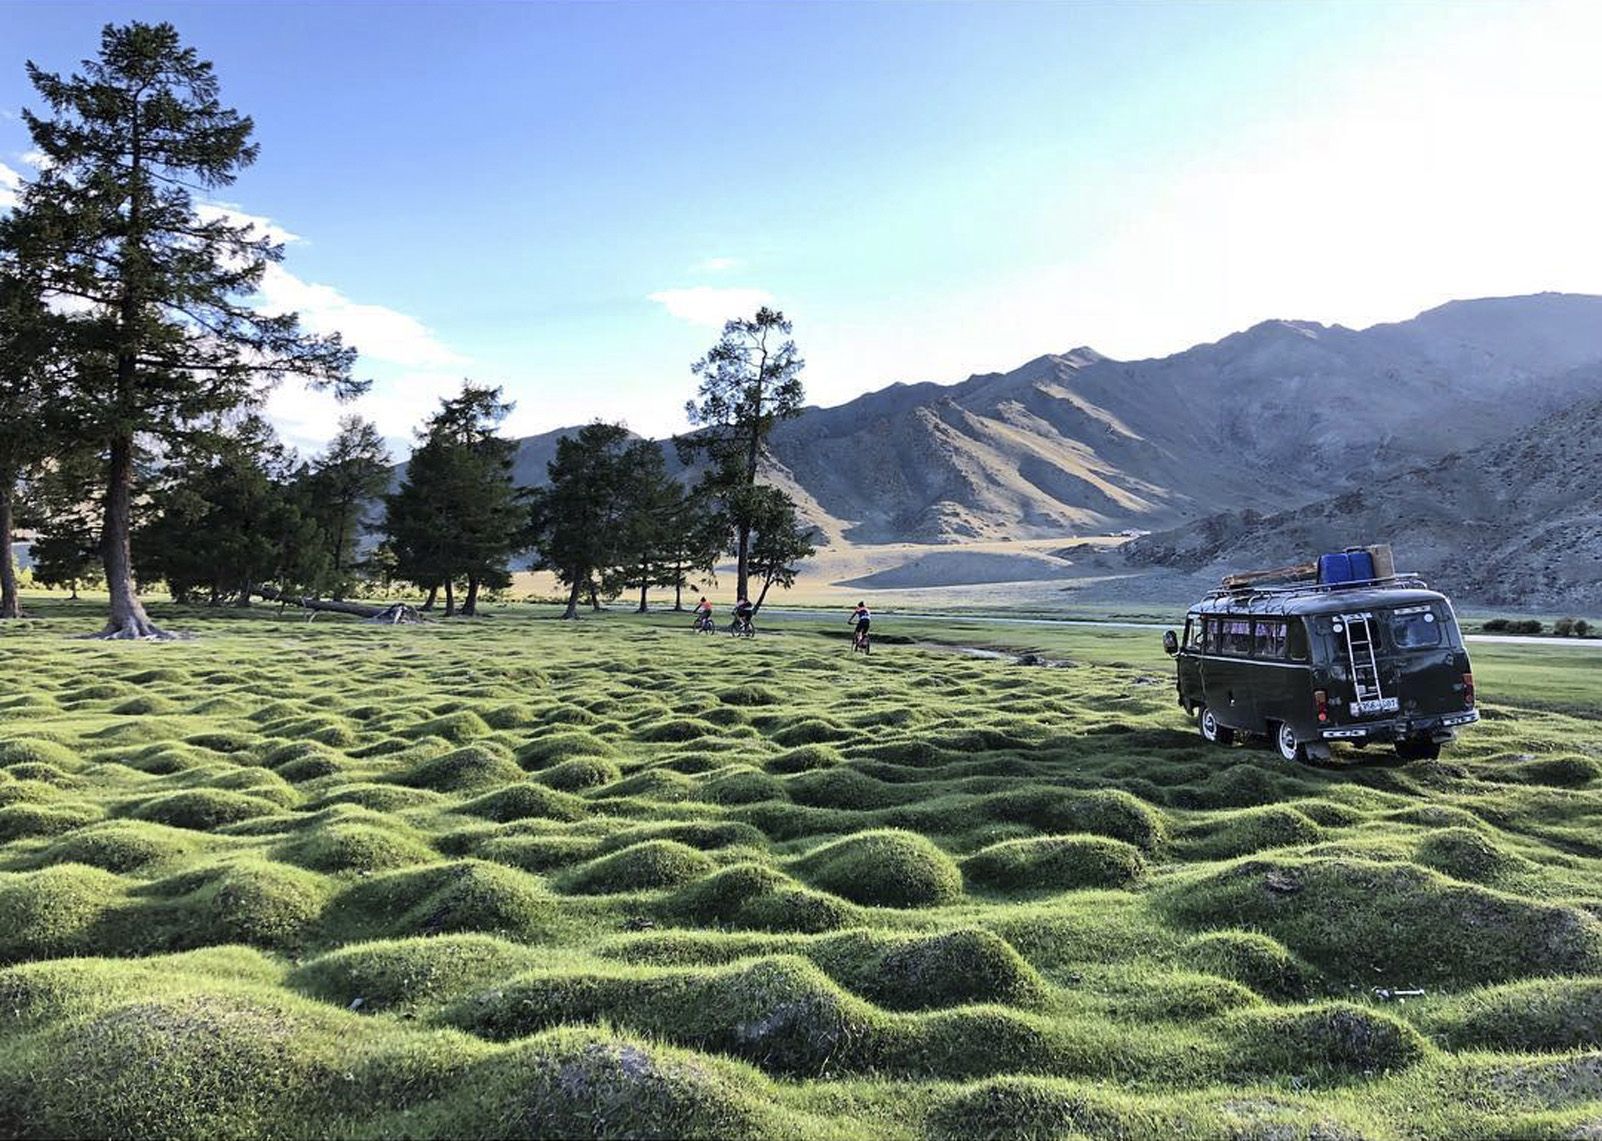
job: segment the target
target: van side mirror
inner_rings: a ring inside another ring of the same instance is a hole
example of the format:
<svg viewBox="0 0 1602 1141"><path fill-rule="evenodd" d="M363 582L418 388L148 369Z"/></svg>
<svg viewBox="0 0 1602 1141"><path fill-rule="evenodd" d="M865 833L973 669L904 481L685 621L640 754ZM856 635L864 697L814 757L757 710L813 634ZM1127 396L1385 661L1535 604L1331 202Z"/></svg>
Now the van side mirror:
<svg viewBox="0 0 1602 1141"><path fill-rule="evenodd" d="M1178 641L1176 633L1172 630L1166 630L1163 635L1163 646L1166 653L1170 655L1175 655L1178 651Z"/></svg>

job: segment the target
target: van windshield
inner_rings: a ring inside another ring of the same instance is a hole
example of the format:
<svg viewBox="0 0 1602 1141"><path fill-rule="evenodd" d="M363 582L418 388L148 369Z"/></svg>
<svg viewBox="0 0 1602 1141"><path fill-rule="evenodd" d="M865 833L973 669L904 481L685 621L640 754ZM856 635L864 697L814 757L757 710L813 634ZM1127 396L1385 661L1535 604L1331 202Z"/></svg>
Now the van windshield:
<svg viewBox="0 0 1602 1141"><path fill-rule="evenodd" d="M1400 608L1386 613L1392 642L1398 650L1424 650L1456 645L1456 636L1451 617L1437 605L1427 604Z"/></svg>

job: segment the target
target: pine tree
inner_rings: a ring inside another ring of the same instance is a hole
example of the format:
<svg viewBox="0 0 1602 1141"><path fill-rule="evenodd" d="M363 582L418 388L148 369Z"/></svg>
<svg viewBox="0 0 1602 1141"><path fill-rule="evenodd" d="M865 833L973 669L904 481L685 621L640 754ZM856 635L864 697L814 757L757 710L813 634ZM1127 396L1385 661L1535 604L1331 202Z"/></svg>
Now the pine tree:
<svg viewBox="0 0 1602 1141"><path fill-rule="evenodd" d="M396 493L386 498L386 529L399 574L426 589L447 586L447 614L476 615L481 589L500 589L510 584L509 562L514 552L526 544L528 510L525 495L513 486L512 473L516 442L499 436L496 431L514 406L502 399L502 389L465 383L459 395L445 400L419 433L420 444L409 462L405 479ZM454 583L464 580L467 590L459 612L454 605Z"/></svg>
<svg viewBox="0 0 1602 1141"><path fill-rule="evenodd" d="M61 379L61 359L52 333L54 324L44 304L38 276L9 249L0 248L0 619L22 617L13 552L19 483L51 454L57 444L50 439L46 413L49 393Z"/></svg>
<svg viewBox="0 0 1602 1141"><path fill-rule="evenodd" d="M257 156L252 120L222 106L212 66L183 44L172 25L135 22L103 29L98 58L84 61L82 71L64 78L28 63L27 73L49 114L22 113L34 146L47 160L38 176L22 188L20 205L6 220L0 242L41 268L46 299L73 303L69 326L75 366L54 404L70 436L103 453L103 556L111 609L103 637L164 637L149 619L135 591L130 544L136 450L142 438L168 442L190 421L248 405L281 379L296 375L345 397L361 390L348 376L354 354L336 338L304 335L294 314L263 315L248 304L268 264L281 258L283 248L220 210L198 210L190 190L227 187Z"/></svg>
<svg viewBox="0 0 1602 1141"><path fill-rule="evenodd" d="M620 525L628 510L629 473L637 458L629 456L631 435L622 426L597 422L559 440L555 457L548 465L549 483L532 494L532 533L537 554L533 569L552 570L569 591L564 618L576 619L579 600L588 593L594 606L603 588L603 575L620 564Z"/></svg>
<svg viewBox="0 0 1602 1141"><path fill-rule="evenodd" d="M801 520L793 500L781 490L770 486L758 486L749 503L749 513L753 529L751 556L752 575L761 581L761 588L753 608L759 611L772 585L779 585L783 590L791 587L799 570L797 563L814 555L816 530Z"/></svg>
<svg viewBox="0 0 1602 1141"><path fill-rule="evenodd" d="M748 493L755 485L766 442L777 422L800 413L804 396L800 375L805 365L791 336L792 325L781 312L761 307L754 318L729 320L718 343L691 368L700 379L699 400L686 403L686 415L699 432L675 440L685 461L704 453L711 462L713 479L724 496L734 529L737 566L737 590L741 598L749 597L750 542L754 521L749 508L756 505Z"/></svg>
<svg viewBox="0 0 1602 1141"><path fill-rule="evenodd" d="M375 425L353 414L342 418L336 436L313 462L310 480L314 516L321 527L331 566L333 598L340 599L355 583L355 567L362 527L372 505L389 487L392 479L390 454Z"/></svg>

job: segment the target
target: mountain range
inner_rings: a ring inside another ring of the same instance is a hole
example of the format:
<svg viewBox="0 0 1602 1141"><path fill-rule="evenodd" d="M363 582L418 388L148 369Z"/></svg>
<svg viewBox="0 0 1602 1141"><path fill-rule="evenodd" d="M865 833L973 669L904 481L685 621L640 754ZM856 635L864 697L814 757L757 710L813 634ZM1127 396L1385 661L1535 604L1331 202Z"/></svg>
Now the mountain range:
<svg viewBox="0 0 1602 1141"><path fill-rule="evenodd" d="M1322 543L1389 538L1421 568L1447 568L1458 589L1489 601L1521 602L1602 590L1596 556L1602 476L1596 431L1602 398L1602 296L1549 294L1450 302L1409 320L1361 329L1277 319L1167 357L1120 362L1085 346L954 384L895 384L832 408L809 407L772 434L769 476L790 491L831 542L948 544L1001 539L1071 538L1130 529L1157 532L1129 545L1127 565L1197 570L1254 561L1290 562ZM540 483L557 439L570 428L522 440L516 465L519 482Z"/></svg>

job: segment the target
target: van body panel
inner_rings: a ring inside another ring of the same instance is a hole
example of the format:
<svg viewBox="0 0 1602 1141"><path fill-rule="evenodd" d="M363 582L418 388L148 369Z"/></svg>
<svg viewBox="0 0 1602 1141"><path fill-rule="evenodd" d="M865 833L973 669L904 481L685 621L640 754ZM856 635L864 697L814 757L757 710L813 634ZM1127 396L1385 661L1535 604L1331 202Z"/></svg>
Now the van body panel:
<svg viewBox="0 0 1602 1141"><path fill-rule="evenodd" d="M1449 601L1437 592L1413 585L1256 594L1219 592L1191 609L1175 663L1178 702L1188 713L1205 704L1220 724L1245 734L1270 735L1287 724L1300 742L1449 740L1456 728L1479 720L1473 704L1469 659ZM1318 693L1324 694L1323 717L1319 717Z"/></svg>

